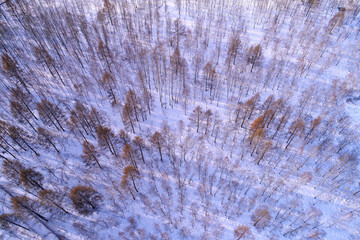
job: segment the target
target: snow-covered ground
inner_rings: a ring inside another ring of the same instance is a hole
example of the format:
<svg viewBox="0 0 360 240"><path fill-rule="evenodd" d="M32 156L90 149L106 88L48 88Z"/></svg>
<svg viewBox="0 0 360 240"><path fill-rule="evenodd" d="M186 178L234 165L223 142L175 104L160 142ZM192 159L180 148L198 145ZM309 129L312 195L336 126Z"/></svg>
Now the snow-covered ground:
<svg viewBox="0 0 360 240"><path fill-rule="evenodd" d="M12 2L0 5L0 24L2 64L0 92L0 119L8 124L0 124L2 171L0 179L0 237L6 239L332 239L359 239L360 187L358 149L360 101L359 76L359 6L353 1L251 1L243 0L125 1L39 1ZM70 197L71 190L78 185L90 186L102 196L98 206L88 215L81 214ZM59 123L50 113L43 117L37 104L44 98L60 108ZM84 142L93 144L98 163L84 164ZM31 168L43 176L36 185L23 171ZM40 142L38 126L50 130L46 144ZM50 202L40 197L43 189L51 190L57 194ZM104 141L99 134L99 125L111 129ZM17 196L26 196L30 205L13 203ZM254 54L253 50L258 43L262 50L253 63L250 59ZM7 65L5 55L9 56L17 65L16 71ZM24 141L15 134L10 126L21 127ZM144 141L141 150L134 140L139 135ZM137 166L133 176L125 170L127 166ZM13 89L18 86L24 94L16 97ZM90 114L92 107L97 110L99 119ZM161 139L156 141L154 132L160 132ZM130 139L120 137L123 129ZM346 7L344 12L337 7Z"/></svg>

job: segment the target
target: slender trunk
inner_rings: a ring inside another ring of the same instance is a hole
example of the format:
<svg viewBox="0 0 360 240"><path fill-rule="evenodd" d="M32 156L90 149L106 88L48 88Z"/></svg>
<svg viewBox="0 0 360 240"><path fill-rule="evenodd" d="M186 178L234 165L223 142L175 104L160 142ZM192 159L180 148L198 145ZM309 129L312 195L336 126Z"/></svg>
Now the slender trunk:
<svg viewBox="0 0 360 240"><path fill-rule="evenodd" d="M285 148L286 150L290 144L295 137L295 135L293 135L293 136L289 141Z"/></svg>
<svg viewBox="0 0 360 240"><path fill-rule="evenodd" d="M27 228L12 221L7 219L4 219L5 221L19 227L29 231L31 230Z"/></svg>
<svg viewBox="0 0 360 240"><path fill-rule="evenodd" d="M108 140L108 139L107 135L105 138L106 144L109 149L111 153L111 154L115 155L113 151L112 150L111 146Z"/></svg>
<svg viewBox="0 0 360 240"><path fill-rule="evenodd" d="M60 152L51 140L47 138L48 142L52 145L57 152L60 153Z"/></svg>
<svg viewBox="0 0 360 240"><path fill-rule="evenodd" d="M42 110L50 121L55 127L58 131L60 129L58 127L48 114L49 113L45 110L43 108L40 103L39 106L40 106Z"/></svg>
<svg viewBox="0 0 360 240"><path fill-rule="evenodd" d="M253 156L253 154L255 151L257 146L257 142L256 142L254 147L252 151L250 156Z"/></svg>
<svg viewBox="0 0 360 240"><path fill-rule="evenodd" d="M28 150L22 146L14 137L10 136L15 143L18 144L19 147L25 151Z"/></svg>
<svg viewBox="0 0 360 240"><path fill-rule="evenodd" d="M16 152L18 153L18 150L15 148L10 144L9 143L6 139L1 136L0 135L0 139L3 141L4 141L5 144L10 147ZM4 146L3 148L5 149Z"/></svg>
<svg viewBox="0 0 360 240"><path fill-rule="evenodd" d="M85 195L84 197L81 193L80 196L84 201L85 199L86 204L87 202L94 210L96 208L91 201L90 202Z"/></svg>
<svg viewBox="0 0 360 240"><path fill-rule="evenodd" d="M34 152L37 156L40 156L40 154L35 151L25 140L26 139L21 138L22 140L28 148Z"/></svg>
<svg viewBox="0 0 360 240"><path fill-rule="evenodd" d="M87 141L84 135L77 124L75 122L75 125L80 134L83 138L86 142Z"/></svg>
<svg viewBox="0 0 360 240"><path fill-rule="evenodd" d="M143 163L145 163L144 159L143 150L142 152L142 148L143 147L139 146L140 151Z"/></svg>
<svg viewBox="0 0 360 240"><path fill-rule="evenodd" d="M32 215L34 215L47 222L49 221L45 218L45 217L40 214L36 212L30 208L26 206L21 203L20 204L21 206L28 211L30 211L28 212Z"/></svg>
<svg viewBox="0 0 360 240"><path fill-rule="evenodd" d="M37 131L34 127L30 122L27 117L25 117L21 111L14 105L13 105L16 110L21 116L31 127L36 133Z"/></svg>
<svg viewBox="0 0 360 240"><path fill-rule="evenodd" d="M53 204L64 212L68 214L70 213L67 211L62 207L56 203L52 201Z"/></svg>
<svg viewBox="0 0 360 240"><path fill-rule="evenodd" d="M26 177L29 182L33 185L35 185L41 189L44 190L44 189L37 181L33 179L29 176Z"/></svg>
<svg viewBox="0 0 360 240"><path fill-rule="evenodd" d="M242 120L241 127L242 128L243 128L243 124L244 125L247 113L248 112L244 113L244 116Z"/></svg>
<svg viewBox="0 0 360 240"><path fill-rule="evenodd" d="M255 227L264 217L266 215L262 216L255 222L253 226Z"/></svg>
<svg viewBox="0 0 360 240"><path fill-rule="evenodd" d="M133 133L135 133L134 126L130 115L127 109L126 112L126 113L128 117L130 123Z"/></svg>
<svg viewBox="0 0 360 240"><path fill-rule="evenodd" d="M237 240L240 240L245 233L245 231L244 231Z"/></svg>
<svg viewBox="0 0 360 240"><path fill-rule="evenodd" d="M251 69L251 73L253 69L255 64L255 60L252 64Z"/></svg>
<svg viewBox="0 0 360 240"><path fill-rule="evenodd" d="M129 156L132 163L136 169L137 171L138 169L137 164L135 159L131 153L129 151Z"/></svg>
<svg viewBox="0 0 360 240"><path fill-rule="evenodd" d="M0 143L0 147L6 151L4 152L7 152L9 154L14 158L16 158L12 153L1 144ZM2 156L1 154L0 156Z"/></svg>
<svg viewBox="0 0 360 240"><path fill-rule="evenodd" d="M93 153L92 155L95 160L97 164L100 168L101 169L103 169L99 162L97 158Z"/></svg>
<svg viewBox="0 0 360 240"><path fill-rule="evenodd" d="M113 150L115 156L117 156L117 154L114 146L110 138L110 144Z"/></svg>
<svg viewBox="0 0 360 240"><path fill-rule="evenodd" d="M131 189L128 185L128 189L133 199L134 201L135 199L135 197L131 190Z"/></svg>
<svg viewBox="0 0 360 240"><path fill-rule="evenodd" d="M54 65L53 67L61 82L64 86L66 86L62 78L57 70L57 69Z"/></svg>
<svg viewBox="0 0 360 240"><path fill-rule="evenodd" d="M161 147L157 148L159 149L159 153L161 158L161 161L163 161L162 154Z"/></svg>
<svg viewBox="0 0 360 240"><path fill-rule="evenodd" d="M110 86L110 92L112 97L114 101L114 104L116 104L116 98L112 88Z"/></svg>
<svg viewBox="0 0 360 240"><path fill-rule="evenodd" d="M64 208L59 205L54 201L48 198L48 197L44 197L57 207L66 213L69 214L69 212L64 209Z"/></svg>
<svg viewBox="0 0 360 240"><path fill-rule="evenodd" d="M19 96L20 101L24 104L26 108L31 114L35 119L35 120L39 120L37 118L32 111L26 102L20 97Z"/></svg>
<svg viewBox="0 0 360 240"><path fill-rule="evenodd" d="M65 131L61 124L60 123L58 119L53 112L49 109L50 113L54 118L57 123L63 132L64 131Z"/></svg>
<svg viewBox="0 0 360 240"><path fill-rule="evenodd" d="M138 188L137 190L134 179L132 174L129 175L131 175L131 179L133 183L134 188L136 191L137 192L138 192Z"/></svg>

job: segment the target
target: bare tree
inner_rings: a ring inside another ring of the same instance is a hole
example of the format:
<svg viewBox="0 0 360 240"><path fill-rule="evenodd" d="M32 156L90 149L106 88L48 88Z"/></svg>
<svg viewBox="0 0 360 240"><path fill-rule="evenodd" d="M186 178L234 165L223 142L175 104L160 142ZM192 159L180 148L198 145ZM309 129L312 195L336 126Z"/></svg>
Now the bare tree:
<svg viewBox="0 0 360 240"><path fill-rule="evenodd" d="M250 135L250 146L255 138L255 140L253 150L252 149L251 156L252 156L257 148L261 140L262 141L264 138L266 133L265 129L261 128L260 128L256 130Z"/></svg>
<svg viewBox="0 0 360 240"><path fill-rule="evenodd" d="M89 135L96 139L95 134L97 134L97 129L99 125L98 121L96 121L101 119L96 119L96 116L90 114L88 108L81 103L80 102L76 102L75 107L75 109L70 112L70 118L68 122L67 122L70 129L75 133L80 133L80 134L84 139L85 140L86 138L84 134Z"/></svg>
<svg viewBox="0 0 360 240"><path fill-rule="evenodd" d="M112 73L110 64L111 64L112 55L110 49L109 50L108 45L101 40L99 40L98 47L98 51L99 57L101 60L105 60L105 62L109 72Z"/></svg>
<svg viewBox="0 0 360 240"><path fill-rule="evenodd" d="M310 124L310 128L304 139L305 140L310 137L311 139L311 135L316 128L318 128L318 127L320 124L322 120L320 116L319 115L316 119L312 120Z"/></svg>
<svg viewBox="0 0 360 240"><path fill-rule="evenodd" d="M122 129L120 130L118 135L121 140L122 144L125 144L130 143L131 140L129 134L124 130Z"/></svg>
<svg viewBox="0 0 360 240"><path fill-rule="evenodd" d="M212 119L212 115L213 115L210 109L209 109L204 113L205 123L205 134L204 132L205 136L208 132L208 130L210 126Z"/></svg>
<svg viewBox="0 0 360 240"><path fill-rule="evenodd" d="M144 154L145 143L143 139L139 136L135 136L133 140L133 145L137 147L140 152L143 163L145 163Z"/></svg>
<svg viewBox="0 0 360 240"><path fill-rule="evenodd" d="M328 24L328 30L330 34L331 34L335 27L340 26L342 25L344 21L345 13L344 11L340 11L336 13L330 20Z"/></svg>
<svg viewBox="0 0 360 240"><path fill-rule="evenodd" d="M14 142L21 148L26 151L26 149L24 146L24 145L38 156L40 155L29 143L29 137L26 133L25 131L24 131L20 128L13 126L8 127L9 135Z"/></svg>
<svg viewBox="0 0 360 240"><path fill-rule="evenodd" d="M30 93L30 92L28 88L27 82L22 76L20 68L18 66L17 62L12 59L7 53L3 54L1 58L2 66L6 74L7 72L8 76L17 80L17 83L20 83L24 88L27 92L29 95Z"/></svg>
<svg viewBox="0 0 360 240"><path fill-rule="evenodd" d="M54 143L54 137L51 133L51 132L43 128L39 127L38 126L37 133L37 139L40 144L46 147L49 147L51 145L59 154L60 152Z"/></svg>
<svg viewBox="0 0 360 240"><path fill-rule="evenodd" d="M165 141L162 135L162 134L157 131L152 135L152 136L150 140L151 144L159 151L160 158L162 162L163 161L162 150L164 142Z"/></svg>
<svg viewBox="0 0 360 240"><path fill-rule="evenodd" d="M237 55L240 45L241 41L240 42L239 36L238 36L234 34L231 38L230 41L228 50L227 55L226 61L228 65L228 70L230 69L231 63L234 65L235 65L235 63Z"/></svg>
<svg viewBox="0 0 360 240"><path fill-rule="evenodd" d="M22 184L26 187L28 188L39 189L43 190L44 189L42 186L42 182L44 178L42 174L30 168L28 169L21 169L19 173L19 179Z"/></svg>
<svg viewBox="0 0 360 240"><path fill-rule="evenodd" d="M44 98L41 102L37 103L37 110L39 114L40 119L47 125L49 126L51 125L55 126L56 129L59 130L65 131L62 125L62 123L64 120L65 116L63 112L59 107L60 106L55 106L52 103L45 99Z"/></svg>
<svg viewBox="0 0 360 240"><path fill-rule="evenodd" d="M85 186L79 185L71 189L70 194L70 198L72 201L75 208L79 213L84 215L88 215L99 209L102 198L102 196L94 189L90 186Z"/></svg>
<svg viewBox="0 0 360 240"><path fill-rule="evenodd" d="M56 208L61 210L64 213L68 214L69 212L62 207L61 204L63 198L61 193L50 190L44 189L38 192L38 196L41 202L45 205L51 207L56 207Z"/></svg>
<svg viewBox="0 0 360 240"><path fill-rule="evenodd" d="M111 101L111 104L114 105L117 103L117 97L115 96L114 89L116 87L115 83L116 84L115 78L110 74L111 73L105 72L102 77L100 81L100 85L106 90Z"/></svg>
<svg viewBox="0 0 360 240"><path fill-rule="evenodd" d="M270 224L271 216L269 212L268 208L264 207L265 208L257 208L252 215L251 218L255 224L252 225L258 229L263 229L269 225Z"/></svg>
<svg viewBox="0 0 360 240"><path fill-rule="evenodd" d="M249 227L245 225L239 225L234 231L234 236L235 236L237 240L244 239L251 239L252 237L252 235Z"/></svg>
<svg viewBox="0 0 360 240"><path fill-rule="evenodd" d="M46 222L48 221L47 217L44 216L38 212L39 204L25 196L16 196L11 199L12 208L17 215L22 218L26 218L28 216L32 217L36 219L45 221Z"/></svg>
<svg viewBox="0 0 360 240"><path fill-rule="evenodd" d="M125 127L130 128L133 133L135 133L135 130L134 125L136 120L135 117L135 113L133 108L130 104L129 102L126 102L123 108L122 115L122 119Z"/></svg>
<svg viewBox="0 0 360 240"><path fill-rule="evenodd" d="M94 145L93 145L87 141L84 141L82 145L83 147L83 153L81 156L85 163L90 166L96 164L102 169L102 167L100 164L98 159L99 155Z"/></svg>
<svg viewBox="0 0 360 240"><path fill-rule="evenodd" d="M289 136L287 140L287 144L285 148L285 149L289 146L292 141L296 136L297 134L301 134L304 130L305 126L304 121L301 119L299 118L295 120L290 127L289 132L290 135Z"/></svg>
<svg viewBox="0 0 360 240"><path fill-rule="evenodd" d="M26 168L19 162L15 160L13 160L5 159L2 164L2 171L3 175L7 177L7 180L16 184L16 185L20 184L20 171Z"/></svg>
<svg viewBox="0 0 360 240"><path fill-rule="evenodd" d="M23 92L19 87L11 89L10 110L13 115L20 123L27 122L34 131L36 132L35 128L31 122L31 118L37 119L33 111L33 99L32 95L24 92Z"/></svg>
<svg viewBox="0 0 360 240"><path fill-rule="evenodd" d="M131 161L130 162L138 171L138 167L136 161L136 154L132 147L130 146L132 145L126 144L125 144L123 148L123 153L122 158L127 161Z"/></svg>
<svg viewBox="0 0 360 240"><path fill-rule="evenodd" d="M251 72L252 72L254 67L260 65L262 58L262 48L260 44L259 44L255 46L251 46L248 51L247 63L251 64Z"/></svg>
<svg viewBox="0 0 360 240"><path fill-rule="evenodd" d="M203 111L200 106L197 106L193 111L190 116L189 119L190 117L191 122L193 122L195 124L197 132L199 132L200 126L203 119Z"/></svg>
<svg viewBox="0 0 360 240"><path fill-rule="evenodd" d="M139 178L139 173L135 167L131 165L125 167L123 175L121 181L121 185L123 189L129 191L135 201L135 197L130 185L129 180L131 180L133 187L137 193L138 191L138 190L135 183L135 178Z"/></svg>
<svg viewBox="0 0 360 240"><path fill-rule="evenodd" d="M115 135L111 129L110 128L100 125L97 127L97 131L98 145L103 147L107 147L111 153L112 154L116 156L117 155L115 147Z"/></svg>
<svg viewBox="0 0 360 240"><path fill-rule="evenodd" d="M26 227L22 224L21 220L17 215L13 214L1 214L0 217L0 228L1 228L8 231L14 227L14 226L16 227L15 229L18 227L28 231L30 231L30 229Z"/></svg>

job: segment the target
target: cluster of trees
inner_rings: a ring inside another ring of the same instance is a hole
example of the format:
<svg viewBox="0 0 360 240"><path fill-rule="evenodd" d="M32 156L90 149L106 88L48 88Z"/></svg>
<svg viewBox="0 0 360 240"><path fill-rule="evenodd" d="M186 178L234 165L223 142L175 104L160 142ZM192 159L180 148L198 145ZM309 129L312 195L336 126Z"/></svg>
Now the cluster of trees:
<svg viewBox="0 0 360 240"><path fill-rule="evenodd" d="M255 232L264 236L314 239L323 237L325 228L335 227L346 221L352 228L357 222L351 217L359 211L357 200L360 191L356 189L358 156L356 145L357 137L351 128L351 120L344 113L344 101L359 88L355 83L359 73L354 71L349 78L333 81L331 85L304 83L327 76L338 66L343 66L345 59L355 66L358 29L359 8L350 2L347 9L334 9L329 1L220 1L211 0L161 1L65 1L54 5L39 1L7 1L0 4L0 151L2 178L0 185L1 204L0 227L12 236L19 238L69 238L64 228L69 227L84 237L94 229L124 226L116 237L124 239L170 239L172 235L183 238L204 239L221 239L225 236L241 239L254 239ZM331 222L324 222L317 205L318 201L334 202L344 199L348 202ZM154 227L141 229L137 209L141 209L141 213L154 220ZM230 232L223 227L227 220L238 223ZM82 220L82 215L90 219L96 215L98 226ZM306 199L302 194L304 185L313 190ZM253 29L259 34L254 40Z"/></svg>

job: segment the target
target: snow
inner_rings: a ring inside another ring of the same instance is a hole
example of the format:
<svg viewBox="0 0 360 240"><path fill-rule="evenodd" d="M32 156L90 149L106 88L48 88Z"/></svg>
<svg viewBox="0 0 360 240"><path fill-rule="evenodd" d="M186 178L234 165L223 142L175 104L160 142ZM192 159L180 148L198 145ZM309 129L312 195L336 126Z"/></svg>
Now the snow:
<svg viewBox="0 0 360 240"><path fill-rule="evenodd" d="M139 192L135 194L136 201L121 185L123 170L128 163L121 158L123 144L117 144L117 157L102 149L99 160L104 169L86 166L81 158L83 139L66 128L66 132L60 132L51 127L56 139L55 144L61 149L59 154L36 143L36 133L29 130L31 142L41 154L37 157L29 151L16 153L18 159L26 168L33 168L44 175L43 188L60 191L64 196L60 204L71 214L64 215L49 213L46 209L41 209L49 219L49 227L67 239L234 239L234 230L239 225L249 226L254 239L307 239L315 231L323 232L319 239L357 239L360 234L359 227L360 194L352 195L359 190L358 140L360 121L360 102L347 102L348 97L359 94L358 44L359 16L354 17L346 11L344 26L336 27L330 35L325 28L339 6L347 6L347 1L321 1L320 6L312 8L307 17L307 5L288 1L289 8L284 7L282 1L192 1L182 1L180 15L175 0L151 1L153 15L157 1L160 18L158 43L155 18L151 38L145 32L145 20L149 10L147 1L130 3L127 14L131 15L133 24L143 31L136 42L127 32L122 15L118 29L105 21L98 26L99 36L93 29L89 30L96 50L98 38L106 42L101 28L106 29L110 48L116 59L110 64L117 81L114 91L119 103L112 106L107 93L97 82L108 66L97 54L92 55L84 35L79 33L79 40L84 46L83 69L73 55L76 43L68 44L69 51L61 46L64 60L60 60L50 45L46 47L55 61L68 86L64 86L41 64L31 64L37 61L31 52L32 34L29 40L15 17L6 12L16 37L9 40L0 40L7 46L19 46L12 55L34 80L31 90L37 102L45 96L60 105L68 116L77 101L96 107L105 119L103 125L110 127L116 135L125 128L122 119L127 90L132 89L141 97L142 89L138 74L139 70L146 71L149 60L149 75L153 106L146 120L136 121L135 134L127 129L131 139L138 135L145 140L145 164L138 158L140 178L135 180ZM250 124L263 113L261 105L272 93L277 101L281 97L293 110L286 126L272 141L270 137L275 131L278 117L266 131L272 146L258 165L257 160L261 155L261 146L251 155L255 143L249 144ZM186 30L190 30L193 38L188 47L184 46L187 34L181 35L179 43L181 56L185 58L187 65L186 85L190 92L187 97L182 95L180 80L174 79L174 100L171 95L171 71L170 58L176 46L176 31L173 24L170 33L175 40L172 47L168 42L167 17L173 22L178 18ZM85 217L77 212L68 196L71 189L78 185L90 185L103 196L101 208ZM291 123L299 117L303 118L309 131L310 121L319 116L323 117L317 136L308 143L304 140L306 132L299 136L285 149ZM36 219L23 219L22 224L32 229L32 233L20 230L13 235L7 230L0 234L5 239L57 239ZM261 97L258 106L243 128L234 123L234 112L238 102L244 102L258 92ZM198 133L190 117L197 105L204 111L210 109L220 122L218 137L213 120L206 135L203 125ZM167 73L162 72L160 83L155 84L150 53L159 51L157 46L163 43ZM235 66L231 65L232 76L227 69L226 58L232 32L238 33L241 44ZM38 202L37 192L9 181L5 175L1 175L0 184L18 196L24 195ZM213 97L205 88L203 68L208 61L215 67L218 81ZM247 49L258 44L263 47L263 62L251 72L246 60ZM98 13L103 3L92 1L77 1L77 6L83 6L88 22L98 23ZM255 228L252 216L255 209L268 207L271 217L270 223L263 229ZM150 139L155 130L164 135L166 143L162 150L164 161L160 162L159 151L151 145ZM195 53L205 48L197 85L193 82ZM199 16L203 17L203 36L209 35L208 47L204 47L203 42L195 38L195 29ZM13 212L9 195L0 190L0 214ZM46 4L51 9L67 7L68 11L79 14L73 0ZM10 85L4 72L0 72L4 79L0 86L0 101L7 103L10 94L4 87ZM6 105L1 107L1 119L26 128L26 124L16 122ZM143 47L145 56L133 58L143 62L127 61L129 52L139 52ZM341 141L352 140L343 150L338 151ZM86 134L87 141L97 146L97 139ZM356 155L355 160L347 160L347 154ZM219 17L223 17L222 28L217 26ZM73 83L82 84L83 90L76 89ZM278 14L277 25L274 25L274 11ZM217 46L222 48L217 62ZM349 116L349 120L341 122L341 116ZM32 120L38 126L44 126L43 122ZM121 7L121 1L114 1L117 8ZM304 176L311 173L311 180L307 181ZM124 47L128 40L130 44L129 50ZM5 158L13 158L4 152Z"/></svg>

